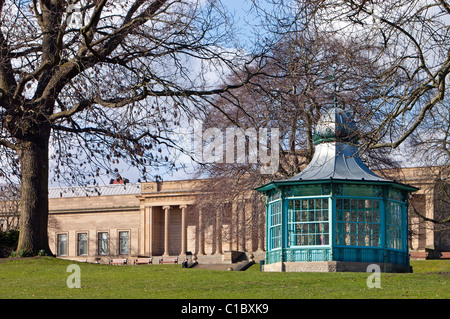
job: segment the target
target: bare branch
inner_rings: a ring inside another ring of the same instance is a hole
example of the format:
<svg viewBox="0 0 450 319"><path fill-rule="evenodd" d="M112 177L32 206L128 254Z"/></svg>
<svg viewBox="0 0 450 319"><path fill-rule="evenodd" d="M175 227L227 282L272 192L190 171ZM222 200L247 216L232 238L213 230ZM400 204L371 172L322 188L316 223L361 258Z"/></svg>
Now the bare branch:
<svg viewBox="0 0 450 319"><path fill-rule="evenodd" d="M17 146L14 144L4 139L0 139L0 146L3 146L13 150L16 150L17 152Z"/></svg>

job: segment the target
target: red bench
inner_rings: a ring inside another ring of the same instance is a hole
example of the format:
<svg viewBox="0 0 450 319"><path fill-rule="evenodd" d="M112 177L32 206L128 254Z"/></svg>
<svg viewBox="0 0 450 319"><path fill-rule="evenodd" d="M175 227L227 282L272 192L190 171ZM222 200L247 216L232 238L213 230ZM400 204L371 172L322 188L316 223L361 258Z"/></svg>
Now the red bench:
<svg viewBox="0 0 450 319"><path fill-rule="evenodd" d="M440 258L443 259L450 259L450 252L441 252L441 254Z"/></svg>
<svg viewBox="0 0 450 319"><path fill-rule="evenodd" d="M164 257L159 260L159 264L178 264L178 257Z"/></svg>
<svg viewBox="0 0 450 319"><path fill-rule="evenodd" d="M428 256L428 252L410 252L410 259L426 259Z"/></svg>
<svg viewBox="0 0 450 319"><path fill-rule="evenodd" d="M139 264L152 264L152 258L137 258L134 263L134 264L138 265Z"/></svg>
<svg viewBox="0 0 450 319"><path fill-rule="evenodd" d="M126 258L124 259L111 259L109 263L111 265L125 265L127 264L127 260Z"/></svg>

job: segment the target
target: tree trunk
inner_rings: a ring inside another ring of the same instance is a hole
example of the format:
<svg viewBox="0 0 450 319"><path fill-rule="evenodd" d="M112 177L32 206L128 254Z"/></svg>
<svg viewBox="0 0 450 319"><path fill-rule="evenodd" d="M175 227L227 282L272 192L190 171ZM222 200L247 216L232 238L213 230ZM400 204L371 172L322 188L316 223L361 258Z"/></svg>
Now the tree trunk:
<svg viewBox="0 0 450 319"><path fill-rule="evenodd" d="M20 142L18 151L21 169L20 214L20 231L17 252L24 251L30 255L36 255L40 250L44 250L48 254L52 254L49 248L47 231L48 225L48 166L49 168L48 150L49 134L39 134L39 136Z"/></svg>

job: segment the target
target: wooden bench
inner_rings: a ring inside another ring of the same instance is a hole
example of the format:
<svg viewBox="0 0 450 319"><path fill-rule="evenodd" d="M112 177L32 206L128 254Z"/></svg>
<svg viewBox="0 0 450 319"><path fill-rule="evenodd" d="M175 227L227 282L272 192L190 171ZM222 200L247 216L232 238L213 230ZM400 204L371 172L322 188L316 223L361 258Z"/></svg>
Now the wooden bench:
<svg viewBox="0 0 450 319"><path fill-rule="evenodd" d="M168 263L173 264L178 264L178 257L164 257L159 260L159 264L167 264L165 263L170 264Z"/></svg>
<svg viewBox="0 0 450 319"><path fill-rule="evenodd" d="M127 264L127 260L126 258L124 259L111 259L109 263L111 265L125 265Z"/></svg>
<svg viewBox="0 0 450 319"><path fill-rule="evenodd" d="M136 264L152 264L152 258L137 258L134 263L134 264L138 265Z"/></svg>
<svg viewBox="0 0 450 319"><path fill-rule="evenodd" d="M410 252L410 259L426 259L428 256L428 252Z"/></svg>
<svg viewBox="0 0 450 319"><path fill-rule="evenodd" d="M441 252L441 254L440 258L443 259L450 259L450 252Z"/></svg>

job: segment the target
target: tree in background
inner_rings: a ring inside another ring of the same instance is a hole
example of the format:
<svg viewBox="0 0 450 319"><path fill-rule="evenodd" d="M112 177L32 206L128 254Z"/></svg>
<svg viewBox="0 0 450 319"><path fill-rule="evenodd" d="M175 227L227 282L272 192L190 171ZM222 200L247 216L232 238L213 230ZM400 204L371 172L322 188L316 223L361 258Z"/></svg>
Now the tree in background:
<svg viewBox="0 0 450 319"><path fill-rule="evenodd" d="M222 203L234 203L234 209L244 211L240 214L234 212L233 218L241 218L233 223L247 230L250 235L265 222L263 205L260 194L251 190L271 180L288 178L300 172L312 159L314 152L313 136L315 125L323 112L334 106L340 107L351 113L362 128L360 139L365 143L367 130L377 125L367 104L372 99L374 92L371 83L380 70L366 59L367 47L354 43L349 44L319 32L309 26L298 26L296 31L276 34L278 41L272 40L271 48L258 63L259 75L255 76L249 84L221 96L217 102L225 113L214 110L208 114L204 122L205 129L218 128L220 132L242 132L234 139L224 138L223 143L226 152L233 151L234 157L230 159L226 153L218 162L202 166L201 173L213 178L205 183L204 196L199 197L197 205L205 219L204 226L209 227L214 224L217 212L222 212ZM259 132L261 128L279 128L279 165L273 174L263 173L260 169L263 163L251 162L253 133ZM372 150L366 147L361 155L377 168L393 167L395 161L388 157L385 149ZM242 234L242 230L236 227L233 238ZM239 143L245 144L245 148L240 147ZM212 221L206 221L209 215Z"/></svg>
<svg viewBox="0 0 450 319"><path fill-rule="evenodd" d="M268 52L261 61L262 72L252 83L221 97L219 102L230 108L225 116L217 112L210 113L206 123L212 127L221 127L223 132L228 125L244 128L280 127L280 166L275 175L260 175L257 166L244 163L213 164L203 167L213 178L207 188L212 194L212 198L202 197L203 209L215 210L211 204L241 198L252 188L270 180L291 176L297 173L311 160L313 152L312 136L315 124L323 111L333 105L336 97L339 106L351 111L360 129L362 157L371 168L378 169L399 166L408 153L405 149L419 139L423 145L432 143L439 144L438 148L423 147L423 151L432 152L430 164L448 166L448 103L444 102L450 62L448 23L450 7L446 1L330 1L251 1L258 18L259 44ZM390 154L401 147L399 162ZM248 219L245 224L251 225L255 221ZM407 161L408 165L420 164L416 162ZM447 189L441 187L440 193Z"/></svg>
<svg viewBox="0 0 450 319"><path fill-rule="evenodd" d="M232 86L208 76L212 72L222 74L245 70L245 58L233 44L231 21L218 1L158 0L145 1L137 0L108 1L102 0L63 1L59 0L0 1L0 145L1 159L0 178L18 177L20 185L20 236L17 250L35 254L42 250L50 253L47 236L49 169L52 177L84 185L96 182L97 176L111 176L120 164L138 167L144 180L149 174L148 167L173 164L163 151L163 147L176 147L171 138L171 129L178 124L181 113L207 112L206 108L215 106L212 97L240 86L252 77L248 74Z"/></svg>

